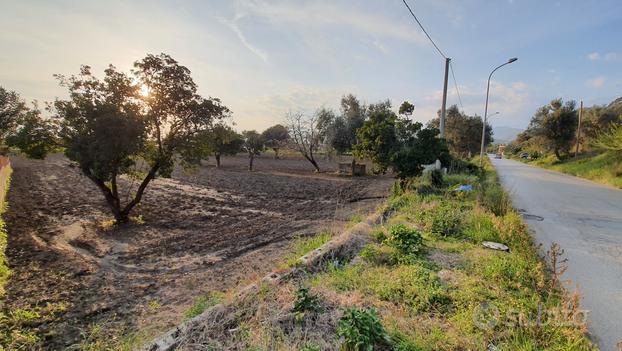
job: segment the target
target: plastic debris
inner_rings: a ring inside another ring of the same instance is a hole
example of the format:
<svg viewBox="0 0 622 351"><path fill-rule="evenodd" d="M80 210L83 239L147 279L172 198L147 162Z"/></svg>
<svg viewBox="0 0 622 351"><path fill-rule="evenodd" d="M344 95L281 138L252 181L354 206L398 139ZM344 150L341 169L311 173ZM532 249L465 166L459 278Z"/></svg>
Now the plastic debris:
<svg viewBox="0 0 622 351"><path fill-rule="evenodd" d="M473 186L469 184L465 185L461 185L457 187L454 191L465 192L469 192L473 190Z"/></svg>

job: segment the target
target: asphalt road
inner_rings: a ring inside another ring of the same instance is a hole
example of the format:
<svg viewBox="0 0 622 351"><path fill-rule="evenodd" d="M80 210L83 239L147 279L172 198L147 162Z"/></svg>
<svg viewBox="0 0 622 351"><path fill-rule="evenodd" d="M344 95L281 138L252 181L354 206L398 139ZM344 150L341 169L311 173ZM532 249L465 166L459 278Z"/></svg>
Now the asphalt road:
<svg viewBox="0 0 622 351"><path fill-rule="evenodd" d="M503 185L510 192L515 207L520 210L524 210L526 222L535 232L536 242L543 244L543 251L547 250L552 242L557 242L565 251L568 262L568 269L563 278L571 280L568 287L572 289L577 287L584 296L580 307L589 311L588 327L593 339L603 351L618 351L616 344L622 340L622 191L575 177L531 166L512 160L491 158Z"/></svg>

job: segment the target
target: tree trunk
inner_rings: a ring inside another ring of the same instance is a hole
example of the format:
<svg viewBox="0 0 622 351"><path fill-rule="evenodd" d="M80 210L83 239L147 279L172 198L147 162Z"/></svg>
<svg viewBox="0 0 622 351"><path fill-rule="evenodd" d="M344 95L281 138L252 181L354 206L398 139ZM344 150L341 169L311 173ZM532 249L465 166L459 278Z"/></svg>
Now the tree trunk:
<svg viewBox="0 0 622 351"><path fill-rule="evenodd" d="M351 175L354 176L355 174L356 159L353 156L351 164Z"/></svg>
<svg viewBox="0 0 622 351"><path fill-rule="evenodd" d="M278 152L279 148L273 148L274 152L275 152L274 159L279 159Z"/></svg>
<svg viewBox="0 0 622 351"><path fill-rule="evenodd" d="M111 211L117 223L126 223L129 221L129 217L127 215L123 215L122 211L120 207L120 201L118 195L116 184L116 177L113 177L111 184L113 189L112 190L106 186L105 182L100 179L96 177L87 169L82 169L83 173L98 187L104 196L107 204Z"/></svg>
<svg viewBox="0 0 622 351"><path fill-rule="evenodd" d="M121 215L127 219L129 219L129 214L133 208L141 201L143 194L146 188L150 181L154 179L160 166L159 162L156 162L152 167L147 175L143 180L140 185L138 189L134 198L125 207L121 212Z"/></svg>
<svg viewBox="0 0 622 351"><path fill-rule="evenodd" d="M555 148L554 151L554 153L557 158L557 159L561 161L562 159L562 155L561 157L560 150L557 148Z"/></svg>
<svg viewBox="0 0 622 351"><path fill-rule="evenodd" d="M315 160L316 159L310 158L309 159L310 163L311 162L315 169L315 172L319 173L320 171L320 170L319 166Z"/></svg>
<svg viewBox="0 0 622 351"><path fill-rule="evenodd" d="M221 164L221 155L219 154L215 154L216 166L218 168L220 168Z"/></svg>
<svg viewBox="0 0 622 351"><path fill-rule="evenodd" d="M253 171L253 167L254 155L250 154L249 155L249 171Z"/></svg>

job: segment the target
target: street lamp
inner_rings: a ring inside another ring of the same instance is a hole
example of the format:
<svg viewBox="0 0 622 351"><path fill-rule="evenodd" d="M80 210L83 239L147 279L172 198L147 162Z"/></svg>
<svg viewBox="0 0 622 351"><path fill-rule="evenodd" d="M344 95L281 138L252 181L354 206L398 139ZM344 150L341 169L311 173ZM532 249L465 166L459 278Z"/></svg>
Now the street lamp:
<svg viewBox="0 0 622 351"><path fill-rule="evenodd" d="M512 63L518 60L518 58L510 58L507 62L498 66L490 73L487 84L487 90L486 97L485 110L482 129L481 147L480 154L480 168L484 169L483 168L483 163L485 139L485 134L487 118L487 114L489 95L490 81L492 76L495 71L504 66Z"/></svg>

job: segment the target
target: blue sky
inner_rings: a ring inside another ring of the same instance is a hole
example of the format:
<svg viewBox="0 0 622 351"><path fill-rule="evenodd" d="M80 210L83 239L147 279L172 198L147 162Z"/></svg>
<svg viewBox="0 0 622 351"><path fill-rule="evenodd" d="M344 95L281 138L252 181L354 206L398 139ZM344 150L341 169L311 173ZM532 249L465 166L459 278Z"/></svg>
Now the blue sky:
<svg viewBox="0 0 622 351"><path fill-rule="evenodd" d="M311 112L321 106L337 108L341 95L352 93L369 103L389 98L396 108L404 99L415 103L415 120L428 121L440 106L444 62L424 36L400 0L251 1L217 0L191 1L18 1L0 0L0 85L19 92L27 100L49 101L64 94L51 75L55 73L70 74L78 72L80 64L89 64L99 73L110 63L129 71L131 63L149 53L166 52L191 69L202 95L220 97L233 111L237 129L263 129L282 120L287 111ZM587 105L607 103L622 93L622 0L409 0L411 6L445 54L452 58L465 113L483 115L486 79L491 69L516 55L519 61L496 72L491 89L491 111L501 113L491 120L494 126L525 127L536 108L557 97L584 101ZM448 104L459 104L451 76Z"/></svg>

